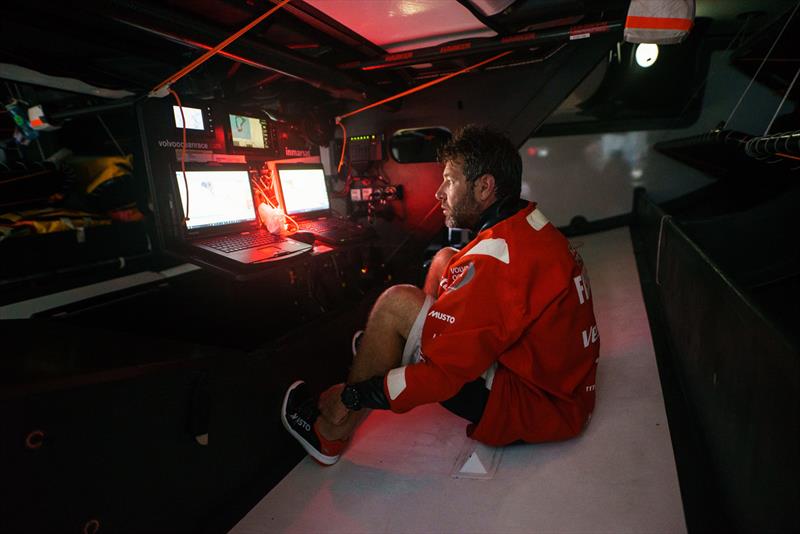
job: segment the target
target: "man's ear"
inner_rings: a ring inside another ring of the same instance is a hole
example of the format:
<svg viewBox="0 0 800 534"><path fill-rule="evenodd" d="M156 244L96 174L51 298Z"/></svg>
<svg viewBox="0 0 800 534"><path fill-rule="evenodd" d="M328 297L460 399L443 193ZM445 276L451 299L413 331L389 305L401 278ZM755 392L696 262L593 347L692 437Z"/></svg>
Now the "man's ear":
<svg viewBox="0 0 800 534"><path fill-rule="evenodd" d="M476 198L483 203L495 195L495 179L493 175L488 173L478 177L475 189Z"/></svg>

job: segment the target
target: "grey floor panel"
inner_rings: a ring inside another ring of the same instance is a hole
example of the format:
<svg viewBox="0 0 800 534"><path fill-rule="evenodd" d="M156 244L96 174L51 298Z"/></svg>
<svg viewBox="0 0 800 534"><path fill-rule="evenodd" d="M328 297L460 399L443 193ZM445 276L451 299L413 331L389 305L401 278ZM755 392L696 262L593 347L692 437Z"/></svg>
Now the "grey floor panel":
<svg viewBox="0 0 800 534"><path fill-rule="evenodd" d="M422 406L405 415L375 411L366 419L339 463L326 469L306 458L246 515L232 531L237 534L285 532L398 532L596 533L686 532L676 471L652 343L627 228L573 239L589 269L601 344L596 412L589 427L581 437L560 443L506 447L494 478L487 480L456 479L451 476L456 458L470 442L465 435L465 422L437 405Z"/></svg>

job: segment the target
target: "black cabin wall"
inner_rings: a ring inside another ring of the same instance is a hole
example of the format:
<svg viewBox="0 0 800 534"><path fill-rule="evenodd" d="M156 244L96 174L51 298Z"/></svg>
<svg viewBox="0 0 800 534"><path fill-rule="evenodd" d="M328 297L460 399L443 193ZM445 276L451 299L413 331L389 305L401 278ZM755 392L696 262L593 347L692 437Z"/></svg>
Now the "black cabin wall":
<svg viewBox="0 0 800 534"><path fill-rule="evenodd" d="M377 289L326 313L287 325L279 336L264 327L264 338L250 331L250 349L225 345L227 332L220 332L220 344L190 343L176 320L157 335L144 322L138 330L118 312L129 304L122 301L104 307L103 313L120 321L118 327L85 314L65 320L59 318L0 322L8 356L2 362L3 379L0 415L6 423L0 430L0 446L5 470L0 489L4 501L18 503L0 517L0 531L71 532L97 521L103 530L122 532L213 532L228 528L290 470L304 454L282 427L278 414L285 388L296 379L304 379L316 390L344 379L349 365L351 335L363 325ZM164 307L165 313L193 302L180 300ZM207 433L206 446L195 439ZM265 313L260 320L266 324L271 318Z"/></svg>
<svg viewBox="0 0 800 534"><path fill-rule="evenodd" d="M429 126L444 126L453 131L469 123L485 124L508 134L515 146L521 146L537 127L590 72L616 41L618 35L600 34L585 40L569 42L546 61L520 66L491 70L491 63L478 75L467 73L404 98L399 101L366 111L344 120L349 136L372 132L376 127L385 132L392 132L402 128Z"/></svg>
<svg viewBox="0 0 800 534"><path fill-rule="evenodd" d="M796 336L783 328L797 317L790 307L796 293L791 289L797 276L797 262L780 262L764 253L771 248L756 241L767 236L737 232L736 228L753 215L748 211L708 217L697 241L684 231L681 213L667 213L649 200L643 190L638 190L635 200L636 230L640 233L649 270L654 278L656 304L663 319L670 359L710 457L710 465L697 465L697 469L710 473L719 495L708 496L709 507L720 503L719 528L743 532L790 532L800 528L795 510L800 490L795 474L800 468L800 404L795 394L800 386L800 360ZM741 285L754 277L753 267L734 260L736 253L752 250L763 266L781 265L788 271L775 278L770 270L762 271L773 286L779 286L784 300L779 307L758 298L760 287ZM735 254L720 258L725 251L707 241L712 225L718 238L726 232L737 237ZM794 256L790 249L772 248L786 258ZM691 475L703 480L702 472ZM784 233L771 236L779 240Z"/></svg>

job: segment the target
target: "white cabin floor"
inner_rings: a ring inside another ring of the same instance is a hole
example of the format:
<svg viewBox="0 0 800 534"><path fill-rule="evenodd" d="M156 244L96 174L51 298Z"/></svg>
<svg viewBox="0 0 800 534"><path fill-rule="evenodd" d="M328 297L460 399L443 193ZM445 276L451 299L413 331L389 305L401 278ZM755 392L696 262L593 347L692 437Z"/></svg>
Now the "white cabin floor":
<svg viewBox="0 0 800 534"><path fill-rule="evenodd" d="M601 344L601 354L597 379L597 405L592 422L582 436L568 442L505 447L492 479L455 478L451 475L460 455L474 442L465 437L466 422L437 405L422 406L405 415L376 411L370 414L337 464L325 469L306 457L230 531L236 534L330 532L459 532L670 533L686 531L678 481L653 347L628 228L624 228L572 239L588 266Z"/></svg>

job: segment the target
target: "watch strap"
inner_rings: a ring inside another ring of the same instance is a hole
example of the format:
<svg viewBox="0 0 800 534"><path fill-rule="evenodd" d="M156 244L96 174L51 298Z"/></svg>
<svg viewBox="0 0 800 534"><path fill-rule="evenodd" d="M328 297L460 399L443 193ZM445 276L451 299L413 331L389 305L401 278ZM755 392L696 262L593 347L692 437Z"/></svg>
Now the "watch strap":
<svg viewBox="0 0 800 534"><path fill-rule="evenodd" d="M361 407L376 409L390 409L390 404L384 392L384 376L376 376L372 378L352 385L358 393L358 397Z"/></svg>

